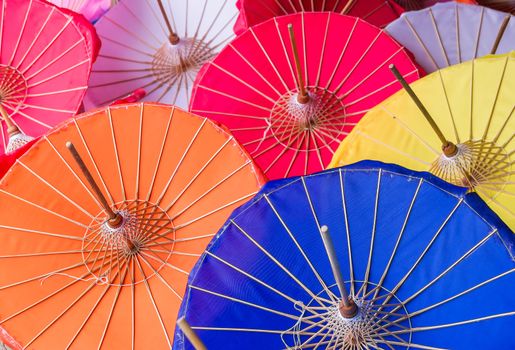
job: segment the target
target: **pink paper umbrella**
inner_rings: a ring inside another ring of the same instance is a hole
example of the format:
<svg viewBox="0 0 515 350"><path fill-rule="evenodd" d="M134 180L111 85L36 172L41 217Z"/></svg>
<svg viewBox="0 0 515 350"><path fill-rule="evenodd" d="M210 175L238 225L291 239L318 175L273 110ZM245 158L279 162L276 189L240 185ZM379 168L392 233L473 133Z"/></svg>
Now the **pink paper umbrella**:
<svg viewBox="0 0 515 350"><path fill-rule="evenodd" d="M388 69L389 64L395 64L409 81L417 80L421 73L404 48L378 28L358 18L327 12L306 12L271 19L246 31L229 44L211 63L207 64L197 78L190 107L193 112L210 118L225 124L248 150L270 179L313 173L325 168L340 142L368 110L398 90L399 86Z"/></svg>
<svg viewBox="0 0 515 350"><path fill-rule="evenodd" d="M42 135L54 126L76 114L82 102L96 50L96 37L93 31L85 35L88 27L75 16L61 11L53 5L41 0L3 0L0 17L0 110L2 117L0 155L13 152L34 138Z"/></svg>
<svg viewBox="0 0 515 350"><path fill-rule="evenodd" d="M353 16L359 17L379 27L383 27L400 16L405 10L392 0L315 0L239 0L237 5L240 10L240 15L234 28L236 33L240 33L250 27L265 21L273 17L307 11L330 11Z"/></svg>
<svg viewBox="0 0 515 350"><path fill-rule="evenodd" d="M95 22L104 14L108 11L110 7L114 5L118 1L114 0L47 0L50 2L60 7L69 9L75 12L82 14L85 18L91 22Z"/></svg>

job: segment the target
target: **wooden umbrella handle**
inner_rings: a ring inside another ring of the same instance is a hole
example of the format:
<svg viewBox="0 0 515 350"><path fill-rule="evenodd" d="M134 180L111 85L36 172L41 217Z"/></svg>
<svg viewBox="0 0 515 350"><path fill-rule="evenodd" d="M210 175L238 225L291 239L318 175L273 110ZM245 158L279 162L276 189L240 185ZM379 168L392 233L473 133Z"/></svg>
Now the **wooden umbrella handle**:
<svg viewBox="0 0 515 350"><path fill-rule="evenodd" d="M207 350L207 348L186 320L185 317L180 317L182 318L178 319L177 324L186 337L192 344L195 348L197 350Z"/></svg>

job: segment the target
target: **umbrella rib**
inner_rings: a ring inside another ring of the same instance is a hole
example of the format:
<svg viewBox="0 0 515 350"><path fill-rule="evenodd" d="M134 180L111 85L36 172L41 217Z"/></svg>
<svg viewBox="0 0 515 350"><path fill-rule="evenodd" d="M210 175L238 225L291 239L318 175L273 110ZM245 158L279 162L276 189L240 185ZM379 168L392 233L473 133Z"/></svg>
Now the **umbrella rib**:
<svg viewBox="0 0 515 350"><path fill-rule="evenodd" d="M445 96L445 100L447 105L450 117L452 122L453 128L457 143L460 143L460 139L459 135L454 116L452 110L447 92L447 90L444 83L443 78L441 71L442 70L438 70L438 73L439 79L441 83L442 91L443 91Z"/></svg>
<svg viewBox="0 0 515 350"><path fill-rule="evenodd" d="M237 76L229 71L220 66L215 62L211 62L211 66L215 67L235 80L256 93L260 96L266 99L272 103L275 104L276 101L261 91Z"/></svg>
<svg viewBox="0 0 515 350"><path fill-rule="evenodd" d="M412 156L410 153L404 152L382 141L364 133L357 129L355 134L368 139L380 145L386 149L388 149L397 153L407 158L418 162L422 164L427 167L431 167L431 163L425 161L416 157Z"/></svg>
<svg viewBox="0 0 515 350"><path fill-rule="evenodd" d="M231 43L229 43L228 46L246 63L248 67L252 69L262 80L264 82L278 95L276 96L280 96L282 95L261 73L255 66L251 64L249 60Z"/></svg>
<svg viewBox="0 0 515 350"><path fill-rule="evenodd" d="M451 211L444 220L443 222L433 236L430 241L426 246L415 262L405 275L402 277L398 283L393 289L388 297L386 297L382 305L378 311L381 311L388 302L401 287L422 260L433 244L437 239L443 230L454 214L464 201L464 198L460 198L457 203Z"/></svg>
<svg viewBox="0 0 515 350"><path fill-rule="evenodd" d="M93 195L89 189L80 178L77 174L65 160L64 158L51 141L45 134L44 138L54 151L62 162L68 169L73 175L76 180L81 184L85 191L86 191L99 207L101 207L101 205L97 198Z"/></svg>
<svg viewBox="0 0 515 350"><path fill-rule="evenodd" d="M29 167L20 160L17 161L18 165L19 164L31 174L45 185L63 198L84 214L86 215L92 220L99 222L94 215L90 213L85 209L70 198L51 184L41 176L39 175L35 172Z"/></svg>
<svg viewBox="0 0 515 350"><path fill-rule="evenodd" d="M204 119L196 131L188 145L184 151L169 179L158 198L155 204L159 205L161 201L165 196L169 187L174 179L176 174L184 161L190 150L193 144L197 138L206 123L207 119ZM155 172L156 174L160 163L161 157L160 157L157 164ZM174 108L170 117L170 122L175 111L175 110ZM151 193L150 190L146 198L150 198ZM164 138L163 144L163 148L166 141ZM168 129L167 132L168 135ZM151 189L152 191L152 186Z"/></svg>
<svg viewBox="0 0 515 350"><path fill-rule="evenodd" d="M141 162L142 139L143 124L144 106L146 106L142 103L141 102L140 109L139 123L138 134L138 144L137 163L136 168L135 189L135 198L140 198L139 193L140 180Z"/></svg>
<svg viewBox="0 0 515 350"><path fill-rule="evenodd" d="M196 286L189 284L189 288L196 290L215 296L225 299L248 306L261 310L265 311L294 320L298 320L300 316L296 316L273 309L269 308L237 298L229 296L224 294L209 290Z"/></svg>
<svg viewBox="0 0 515 350"><path fill-rule="evenodd" d="M107 320L104 328L99 342L98 348L99 350L102 346L104 342L114 311L116 305L122 288L122 283L119 283L121 284L117 286L117 289L114 297L113 300Z"/></svg>
<svg viewBox="0 0 515 350"><path fill-rule="evenodd" d="M109 22L119 29L132 37L152 51L157 51L160 49L159 48L152 45L144 39L135 33L129 30L112 19L111 20L110 16L105 16L105 20Z"/></svg>
<svg viewBox="0 0 515 350"><path fill-rule="evenodd" d="M82 237L79 237L66 235L54 233L42 231L16 227L10 226L0 225L1 230L2 229L20 231L22 232L33 233L50 237L62 238L67 239L81 241L83 241Z"/></svg>
<svg viewBox="0 0 515 350"><path fill-rule="evenodd" d="M456 42L457 46L456 48L458 55L458 63L462 63L461 43L460 30L460 21L459 12L457 4L456 3L455 14L455 22L456 38Z"/></svg>
<svg viewBox="0 0 515 350"><path fill-rule="evenodd" d="M325 90L329 90L330 85L331 85L341 63L346 52L352 37L359 21L359 18L356 17L353 25L350 31L344 46L338 59L336 64L335 65L332 73L325 86Z"/></svg>
<svg viewBox="0 0 515 350"><path fill-rule="evenodd" d="M484 21L484 17L485 7L481 7L481 12L478 29L475 44L474 55L474 59L478 57L479 43L482 31Z"/></svg>
<svg viewBox="0 0 515 350"><path fill-rule="evenodd" d="M399 126L405 130L416 139L430 151L436 155L434 156L439 156L442 152L432 147L429 142L424 139L424 138L420 136L407 125L401 118L397 118L393 113L389 111L385 108L381 107L382 110L388 114L393 120L399 124ZM425 164L429 164L431 163L427 163Z"/></svg>
<svg viewBox="0 0 515 350"><path fill-rule="evenodd" d="M251 242L260 250L277 266L282 270L294 281L315 301L322 306L324 306L323 301L327 301L323 298L321 298L316 295L306 286L292 273L283 265L270 253L264 248L256 241L242 228L233 220L229 221Z"/></svg>
<svg viewBox="0 0 515 350"><path fill-rule="evenodd" d="M291 170L298 157L300 150L301 149L297 148L295 149L290 162L287 169L286 168L285 176L283 177L288 177ZM306 137L305 132L302 137L299 141L299 144L303 144Z"/></svg>
<svg viewBox="0 0 515 350"><path fill-rule="evenodd" d="M29 93L25 96L30 97L40 97L45 96L56 95L65 93L78 91L87 89L87 85L83 85L85 86L81 86L73 88L58 90L46 92L36 93Z"/></svg>
<svg viewBox="0 0 515 350"><path fill-rule="evenodd" d="M76 225L86 229L89 230L90 228L82 223L74 220L70 218L58 213L30 201L16 195L8 192L0 188L0 192L27 204L28 204L45 212L56 216Z"/></svg>
<svg viewBox="0 0 515 350"><path fill-rule="evenodd" d="M502 313L481 317L452 323L442 324L431 326L416 327L406 330L400 330L391 332L394 334L400 334L433 330L458 326L485 321L497 318L515 316L515 310L510 312Z"/></svg>
<svg viewBox="0 0 515 350"><path fill-rule="evenodd" d="M435 70L439 70L440 68L438 64L436 62L434 58L431 54L422 40L418 33L415 29L412 24L409 20L407 16L402 16L402 17L415 38L417 42L423 50L426 55L431 61L435 69Z"/></svg>
<svg viewBox="0 0 515 350"><path fill-rule="evenodd" d="M158 316L159 321L163 331L165 337L169 347L169 348L173 347L171 342L167 331L161 315L158 308L154 298L149 284L146 278L145 279L146 276L141 265L138 258L136 256L136 262L141 274L144 278L143 281L147 291L150 299L152 303L157 316Z"/></svg>
<svg viewBox="0 0 515 350"><path fill-rule="evenodd" d="M231 178L231 177L237 173L241 170L250 165L252 161L248 160L234 170L229 174L223 178L198 197L190 202L186 207L182 209L174 215L171 219L173 221L181 215L215 189Z"/></svg>
<svg viewBox="0 0 515 350"><path fill-rule="evenodd" d="M207 6L208 0L205 0L202 9L195 31L193 37L195 39L197 39L199 35L200 28L204 19L205 14Z"/></svg>
<svg viewBox="0 0 515 350"><path fill-rule="evenodd" d="M289 227L286 224L284 220L280 215L267 194L265 193L264 198L274 213L281 223L288 235L295 245L309 266L311 270L321 285L323 289L327 291L329 289L320 275L313 264L309 259L307 255L298 242L295 238Z"/></svg>
<svg viewBox="0 0 515 350"><path fill-rule="evenodd" d="M446 62L445 68L446 67L451 65L447 53L445 49L444 44L442 41L441 35L438 28L432 9L433 8L429 8L428 11L429 12L433 28L434 31L437 37L438 41L439 44Z"/></svg>
<svg viewBox="0 0 515 350"><path fill-rule="evenodd" d="M374 214L371 235L369 254L365 274L365 280L363 284L362 282L362 286L358 292L358 296L363 288L363 295L367 294L367 289L369 281L372 262L372 257L374 248L375 238L377 226L377 220L379 204L379 197L381 185L381 181L383 173L383 169L379 169L378 173L378 177L377 181L375 198L374 205Z"/></svg>
<svg viewBox="0 0 515 350"><path fill-rule="evenodd" d="M32 8L32 1L30 1L28 6L25 15L18 38L7 65L9 66L13 66L13 61L18 51L21 38L24 33L27 26L27 22L29 14ZM27 49L22 59L22 61L31 49L35 41L36 41L52 15L55 9L56 8L52 8L48 13L48 15L43 24L39 30L36 34L31 44ZM2 17L2 22L4 22L6 18ZM17 68L20 66L18 65L15 67Z"/></svg>
<svg viewBox="0 0 515 350"><path fill-rule="evenodd" d="M373 298L377 298L380 288L385 280L393 261L396 254L402 238L404 234L413 208L418 196L421 187L424 182L425 181L421 178L419 181L409 207L406 214L405 218L394 247L384 271L377 285L377 288Z"/></svg>
<svg viewBox="0 0 515 350"><path fill-rule="evenodd" d="M354 271L353 256L351 246L350 230L348 217L346 197L345 196L343 176L342 177L343 171L340 167L339 171L338 169L339 175L340 188L342 200L342 208L344 216L347 244L348 253L349 261L350 279L351 295L355 295L355 280Z"/></svg>
<svg viewBox="0 0 515 350"><path fill-rule="evenodd" d="M109 106L107 109L107 114L109 122L111 132L111 136L114 150L114 156L115 154L117 168L121 191L122 193L123 201L126 201L127 199L124 181L123 180L122 170L121 168L118 150L116 136L113 124L111 108Z"/></svg>
<svg viewBox="0 0 515 350"><path fill-rule="evenodd" d="M176 226L176 230L178 230L190 225L195 222L213 214L219 211L236 204L236 203L244 201L254 196L257 192L252 192L241 197L215 209L209 212L189 221L180 225Z"/></svg>
<svg viewBox="0 0 515 350"><path fill-rule="evenodd" d="M258 104L253 103L245 99L239 98L231 94L223 92L219 90L210 88L206 86L202 85L198 85L198 87L217 94L228 98L241 103L260 109L270 113L272 108L268 108Z"/></svg>
<svg viewBox="0 0 515 350"><path fill-rule="evenodd" d="M464 260L475 252L487 241L491 238L498 233L497 229L494 229L486 236L479 242L470 249L456 261L431 281L425 285L415 293L409 297L404 300L404 304L411 302L415 298L426 290L443 277L450 271Z"/></svg>
<svg viewBox="0 0 515 350"><path fill-rule="evenodd" d="M405 51L406 50L402 47L398 47L400 48L396 51L381 64L379 65L373 70L364 78L358 83L348 90L342 95L342 98L346 98L372 76L376 73L382 68L383 68L386 63L392 60L400 53L404 53ZM350 72L349 74L335 90L335 93L337 93L350 76L351 74ZM362 56L358 62L360 62L363 57L364 59L364 56ZM378 89L379 91L383 89L385 87ZM413 73L413 71L408 73L408 75L412 73ZM352 69L356 68L356 66Z"/></svg>
<svg viewBox="0 0 515 350"><path fill-rule="evenodd" d="M316 78L315 82L315 86L320 86L320 82L323 65L325 54L327 40L331 17L329 14L328 17L324 34L324 37L322 46L320 54L320 59ZM308 76L306 71L306 79L308 79Z"/></svg>
<svg viewBox="0 0 515 350"><path fill-rule="evenodd" d="M384 344L390 346L390 344L393 345L397 345L409 348L419 349L426 350L445 350L444 348L440 348L428 346L417 344L410 342L401 342L397 341L389 340L388 341L384 340L381 341L377 340L378 343Z"/></svg>
<svg viewBox="0 0 515 350"><path fill-rule="evenodd" d="M46 64L41 68L35 72L30 75L25 77L25 81L26 79L27 81L31 79L35 76L39 74L44 70L51 66L52 65L56 62L62 59L62 57L63 57L80 44L84 43L84 38L82 38L78 41L77 41L71 46ZM29 67L28 67L22 72L20 72L24 75L25 74Z"/></svg>
<svg viewBox="0 0 515 350"><path fill-rule="evenodd" d="M26 65L22 72L23 73L27 72L30 68L32 68L37 61L43 56L52 45L54 45L59 36L61 36L61 35L69 25L72 21L74 17L70 16L66 23L63 26L59 31L51 40L42 50L38 50L38 55L34 58L30 64ZM23 60L18 63L18 67L19 69ZM27 50L28 53L31 49L32 51L32 46ZM81 40L84 40L84 37L81 36ZM26 55L24 58L25 59Z"/></svg>
<svg viewBox="0 0 515 350"><path fill-rule="evenodd" d="M147 266L149 266L156 275L181 302L183 299L180 295L162 276L159 272L159 271L154 268L147 259L145 259L143 255L147 256L151 259L151 256L147 254L142 252L142 255L140 255L141 259L144 261ZM158 256L154 254L159 260L160 261L164 263L168 266L172 266L171 264L158 257ZM182 272L189 276L189 274L179 269L181 273Z"/></svg>
<svg viewBox="0 0 515 350"><path fill-rule="evenodd" d="M288 86L285 82L282 76L277 69L277 68L273 63L272 59L255 33L252 27L251 28L250 26L249 31L260 48L264 56L281 82L285 90L288 91L290 90ZM279 31L278 25L274 18L276 26L278 37L279 37L284 49L284 43Z"/></svg>
<svg viewBox="0 0 515 350"><path fill-rule="evenodd" d="M461 292L453 296L429 306L411 313L396 321L401 321L406 318L412 318L442 305L465 295L482 287L490 283L508 275L515 272L515 268L506 271L491 278Z"/></svg>
<svg viewBox="0 0 515 350"><path fill-rule="evenodd" d="M147 34L149 34L154 38L157 43L161 44L163 40L159 39L155 34L154 36L154 32L147 27L145 23L145 22L140 19L140 16L137 16L125 2L121 2L122 6L130 13L134 20L136 20L141 26L136 27L139 28L144 28ZM128 21L129 24L132 21Z"/></svg>
<svg viewBox="0 0 515 350"><path fill-rule="evenodd" d="M501 88L503 84L504 79L506 70L507 70L508 60L508 55L505 60L504 66L502 72L500 80L497 86L496 94L493 103L490 114L488 118L486 127L481 140L485 140L489 132L492 120L493 120L494 113L499 97Z"/></svg>
<svg viewBox="0 0 515 350"><path fill-rule="evenodd" d="M73 118L73 122L80 138L83 145L88 155L89 159L90 159L101 182L111 202L111 205L114 205L115 203L111 194L103 178L95 161L93 157L90 149L82 133L82 131L79 126L77 119Z"/></svg>
<svg viewBox="0 0 515 350"><path fill-rule="evenodd" d="M102 42L110 42L121 47L140 54L147 56L152 59L154 59L154 55L151 53L144 51L138 49L133 46L124 43L111 38L105 36L101 34L99 34L100 39L101 38ZM132 60L125 58L119 57L116 59L123 60ZM150 64L153 62L151 61L148 63ZM92 71L95 72L95 70Z"/></svg>

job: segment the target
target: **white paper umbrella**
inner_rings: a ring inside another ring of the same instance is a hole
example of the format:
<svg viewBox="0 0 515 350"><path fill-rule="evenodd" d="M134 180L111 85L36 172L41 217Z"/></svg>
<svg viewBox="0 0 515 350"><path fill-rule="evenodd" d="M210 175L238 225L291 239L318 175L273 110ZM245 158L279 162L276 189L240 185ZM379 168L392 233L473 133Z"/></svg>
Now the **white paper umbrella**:
<svg viewBox="0 0 515 350"><path fill-rule="evenodd" d="M515 49L515 20L513 15L480 6L450 2L441 3L419 11L406 12L398 19L384 29L401 44L413 53L418 63L429 73L445 67L483 56L492 53L507 53Z"/></svg>
<svg viewBox="0 0 515 350"><path fill-rule="evenodd" d="M97 22L96 27L103 44L99 57L93 68L89 91L85 101L86 109L106 104L126 95L138 88L143 88L148 92L145 100L174 104L184 108L188 106L191 89L195 78L202 65L215 56L218 51L234 37L233 26L237 16L236 0L126 0L119 3Z"/></svg>

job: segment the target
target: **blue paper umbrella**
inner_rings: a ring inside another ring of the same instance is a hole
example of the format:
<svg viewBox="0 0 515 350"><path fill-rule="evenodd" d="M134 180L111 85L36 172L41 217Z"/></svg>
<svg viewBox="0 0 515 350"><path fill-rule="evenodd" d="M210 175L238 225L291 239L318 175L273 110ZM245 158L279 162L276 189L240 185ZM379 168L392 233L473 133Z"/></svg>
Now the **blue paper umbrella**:
<svg viewBox="0 0 515 350"><path fill-rule="evenodd" d="M205 252L190 276L188 289L180 312L210 349L515 349L515 338L510 332L515 328L515 287L514 235L475 194L466 194L466 190L448 184L426 173L411 172L400 167L374 162L363 162L349 167L336 169L309 176L271 182L250 202L236 211ZM177 330L174 349L192 348L181 332ZM335 250L331 255L331 241L325 245L321 233L326 224ZM331 256L336 256L336 263L330 264ZM348 293L349 299L342 298L342 293Z"/></svg>

